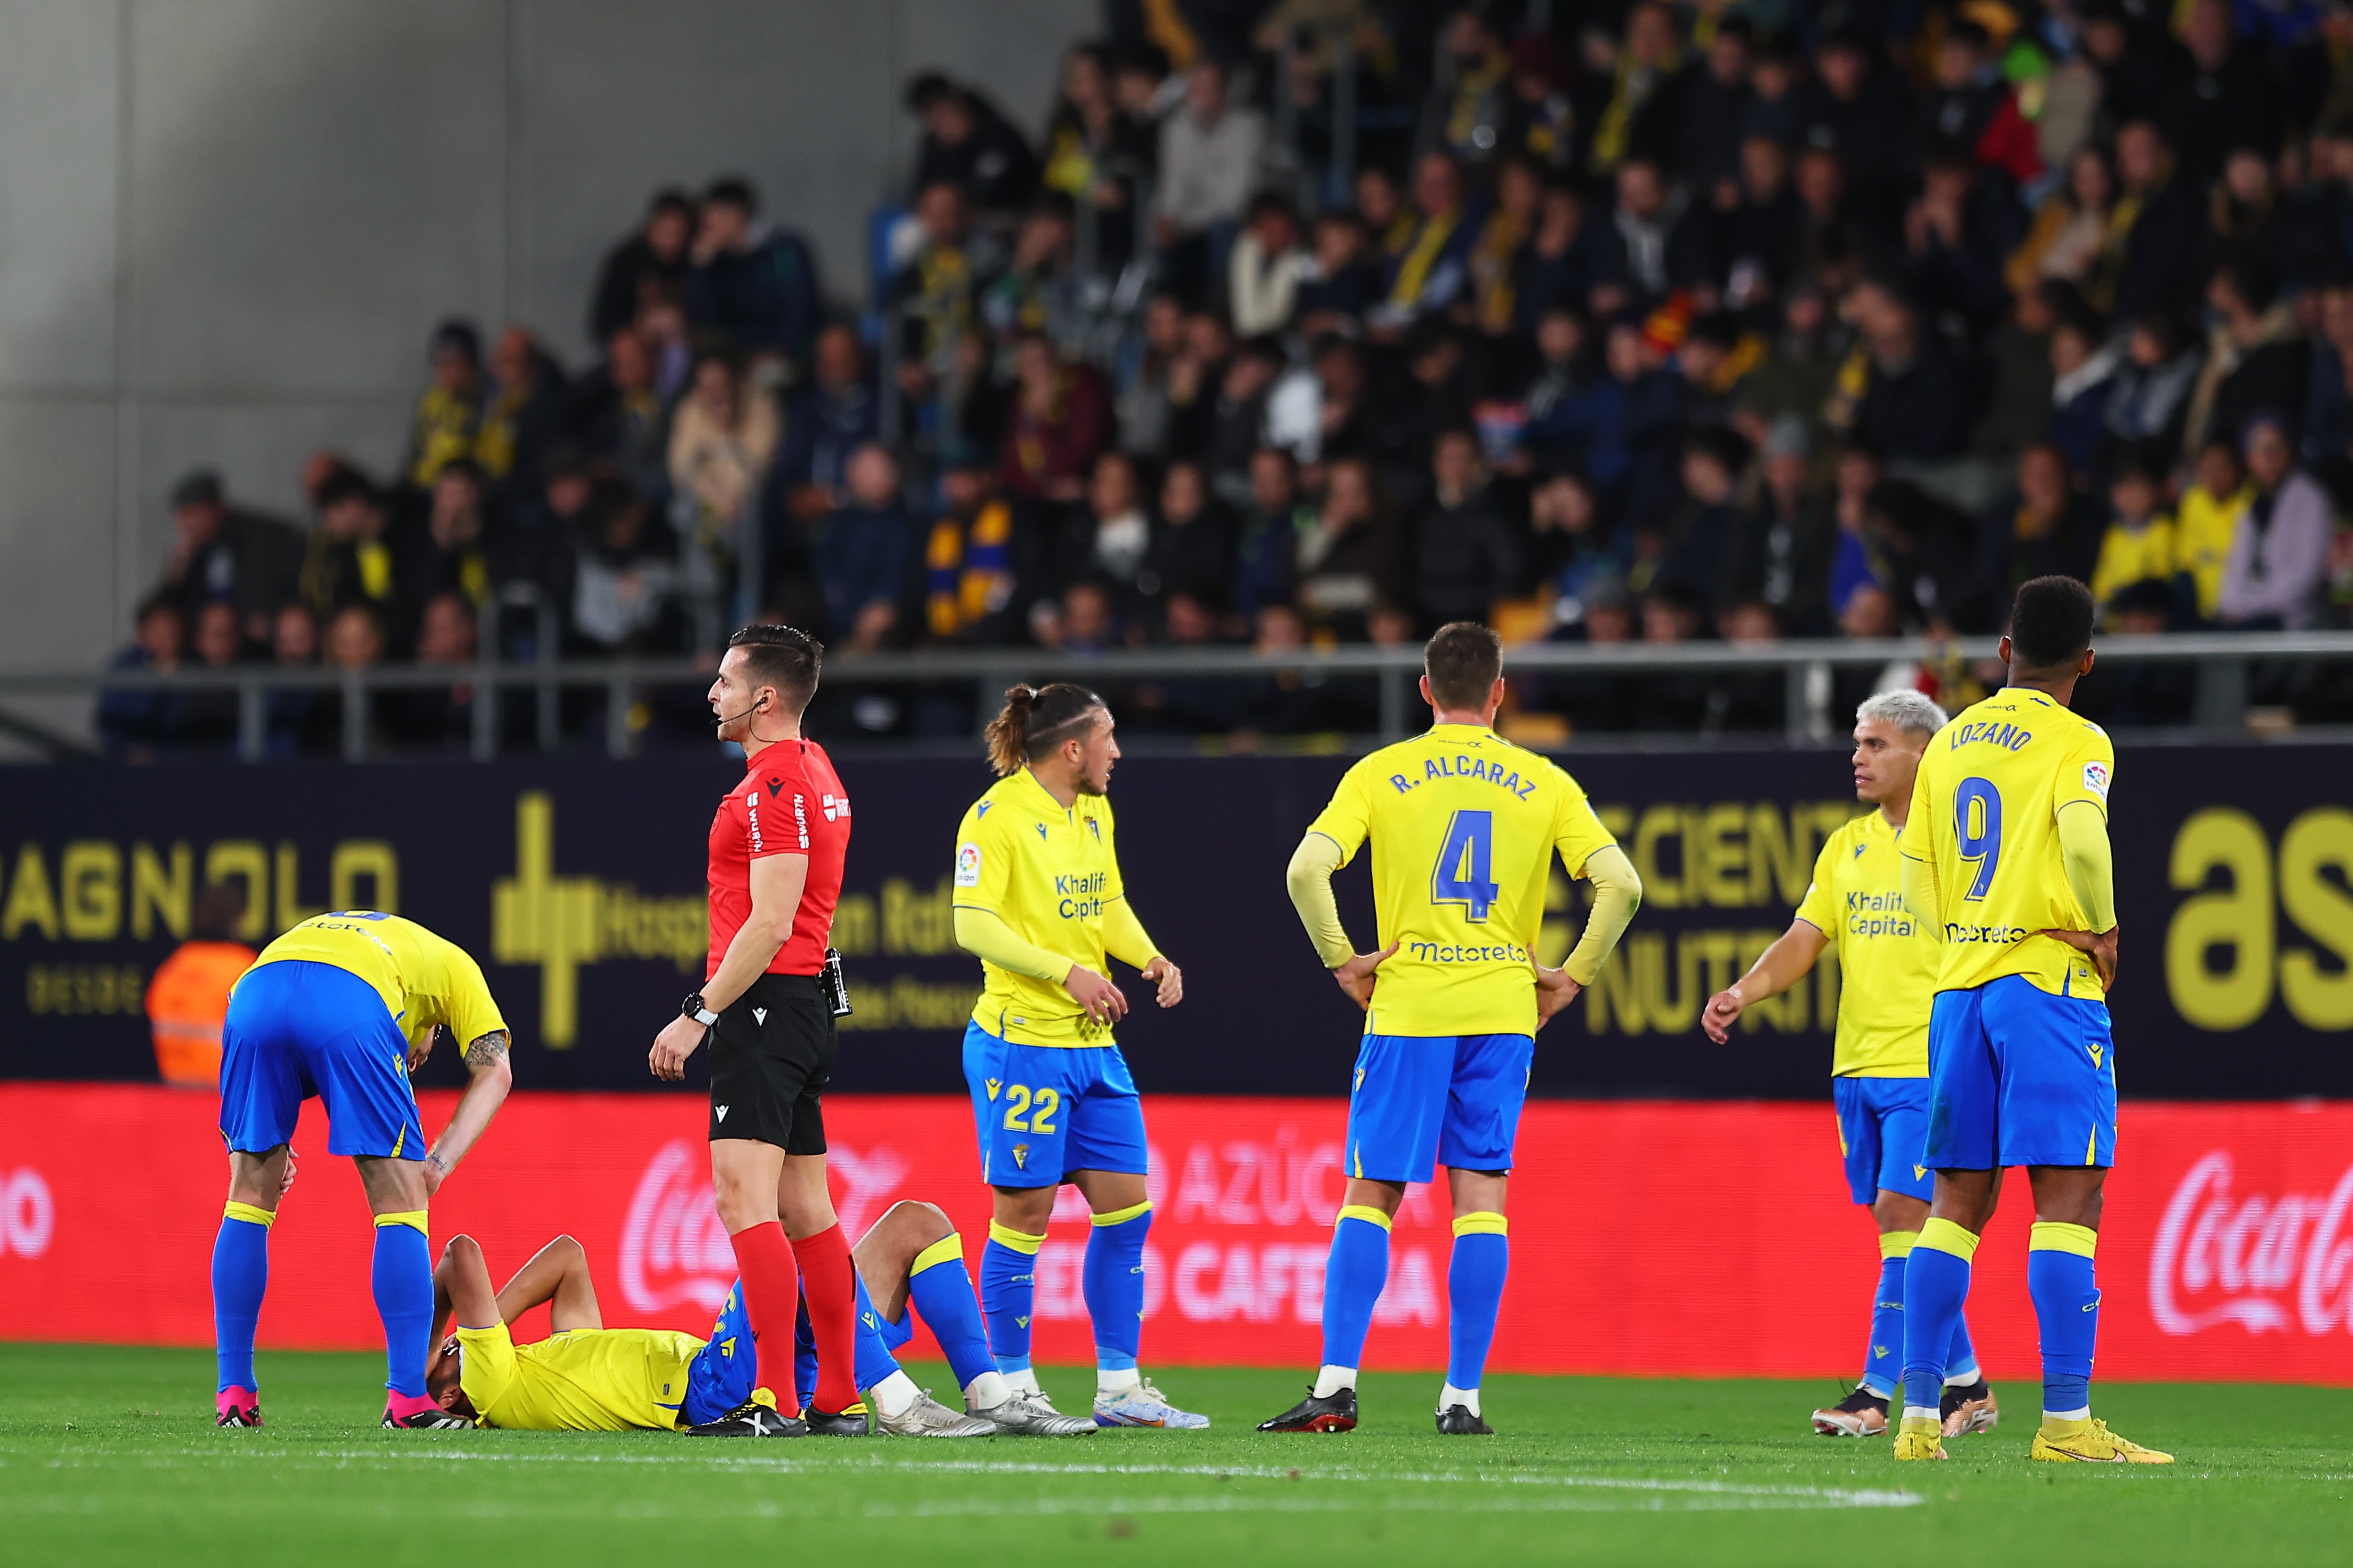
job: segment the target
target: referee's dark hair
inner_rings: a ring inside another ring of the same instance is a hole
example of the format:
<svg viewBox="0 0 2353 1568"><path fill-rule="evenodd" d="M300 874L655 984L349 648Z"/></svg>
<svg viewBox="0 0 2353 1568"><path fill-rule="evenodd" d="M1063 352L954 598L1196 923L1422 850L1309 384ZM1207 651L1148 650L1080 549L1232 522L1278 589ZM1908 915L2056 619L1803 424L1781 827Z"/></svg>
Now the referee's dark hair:
<svg viewBox="0 0 2353 1568"><path fill-rule="evenodd" d="M1460 621L1442 626L1425 647L1424 670L1432 700L1440 711L1483 710L1495 680L1500 678L1503 660L1503 639L1493 629L1477 622Z"/></svg>
<svg viewBox="0 0 2353 1568"><path fill-rule="evenodd" d="M2096 610L2088 586L2072 576L2049 575L2028 580L2017 591L2010 626L2012 667L2021 673L2039 677L2070 672L2090 647Z"/></svg>
<svg viewBox="0 0 2353 1568"><path fill-rule="evenodd" d="M990 763L998 775L1007 778L1081 733L1080 722L1105 706L1101 697L1091 689L1071 683L1053 683L1039 689L1018 684L1007 691L1005 706L985 730Z"/></svg>
<svg viewBox="0 0 2353 1568"><path fill-rule="evenodd" d="M819 681L823 645L807 634L786 625L755 623L742 627L729 638L728 647L744 649L745 674L752 688L773 687L786 706L797 714L805 710Z"/></svg>

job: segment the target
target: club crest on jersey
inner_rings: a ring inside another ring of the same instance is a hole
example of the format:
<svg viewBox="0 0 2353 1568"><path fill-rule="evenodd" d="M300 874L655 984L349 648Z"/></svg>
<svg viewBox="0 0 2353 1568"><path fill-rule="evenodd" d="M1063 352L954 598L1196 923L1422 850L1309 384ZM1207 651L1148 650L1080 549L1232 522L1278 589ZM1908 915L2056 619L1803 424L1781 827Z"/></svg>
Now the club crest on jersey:
<svg viewBox="0 0 2353 1568"><path fill-rule="evenodd" d="M1018 1168L1026 1171L1027 1157L1029 1152L1029 1146L1026 1143L1017 1143L1010 1148Z"/></svg>
<svg viewBox="0 0 2353 1568"><path fill-rule="evenodd" d="M1097 841L1101 842L1100 820L1090 816L1087 820L1087 826Z"/></svg>

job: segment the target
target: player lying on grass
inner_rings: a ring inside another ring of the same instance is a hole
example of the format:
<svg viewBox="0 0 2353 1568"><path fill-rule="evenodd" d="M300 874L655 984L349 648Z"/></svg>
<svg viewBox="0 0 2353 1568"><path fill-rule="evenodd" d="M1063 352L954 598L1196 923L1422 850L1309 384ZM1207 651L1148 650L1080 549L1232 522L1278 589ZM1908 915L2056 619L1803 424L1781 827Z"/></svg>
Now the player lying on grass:
<svg viewBox="0 0 2353 1568"><path fill-rule="evenodd" d="M604 1328L585 1251L570 1236L552 1240L497 1291L479 1244L461 1235L450 1241L435 1273L435 1335L454 1317L457 1327L426 1372L430 1394L449 1415L495 1428L553 1430L670 1429L712 1419L742 1404L757 1377L757 1361L741 1287L732 1288L707 1342L676 1331ZM1092 1420L1054 1415L1017 1394L993 1368L958 1236L943 1212L928 1204L903 1201L886 1213L852 1250L858 1278L857 1376L884 1434L924 1436L1068 1436L1093 1431ZM912 1306L942 1343L973 1414L960 1416L915 1386L890 1353L913 1337ZM796 1378L803 1394L816 1386L816 1347L804 1310L796 1345ZM551 1335L541 1342L515 1344L509 1325L543 1302L551 1309Z"/></svg>
<svg viewBox="0 0 2353 1568"><path fill-rule="evenodd" d="M1832 1083L1841 1149L1853 1202L1869 1207L1879 1228L1881 1262L1862 1381L1843 1400L1812 1413L1813 1429L1823 1436L1875 1436L1887 1433L1889 1405L1903 1367L1905 1262L1928 1216L1934 1182L1925 1159L1929 1100L1927 1034L1941 943L1903 908L1900 838L1905 829L1920 756L1948 716L1917 690L1875 694L1857 709L1852 764L1856 795L1877 809L1852 819L1824 839L1809 889L1788 928L1735 984L1710 999L1702 1027L1720 1046L1746 1008L1797 986L1829 949L1841 975ZM1991 1430L2000 1417L1994 1396L1983 1378L1964 1321L1957 1318L1940 1402L1946 1436Z"/></svg>

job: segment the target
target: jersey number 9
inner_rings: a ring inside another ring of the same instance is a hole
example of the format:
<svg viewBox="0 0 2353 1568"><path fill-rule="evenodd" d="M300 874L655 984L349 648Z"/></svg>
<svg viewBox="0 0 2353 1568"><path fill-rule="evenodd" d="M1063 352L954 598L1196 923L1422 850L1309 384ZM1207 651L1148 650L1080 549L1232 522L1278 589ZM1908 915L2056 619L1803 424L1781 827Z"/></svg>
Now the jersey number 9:
<svg viewBox="0 0 2353 1568"><path fill-rule="evenodd" d="M1956 826L1958 858L1977 865L1976 874L1963 897L1968 901L1982 900L1989 891L1997 872L2001 846L2002 809L2000 793L1990 782L1980 778L1968 778L1959 784L1955 795Z"/></svg>
<svg viewBox="0 0 2353 1568"><path fill-rule="evenodd" d="M1500 889L1492 878L1493 812L1464 809L1451 815L1433 873L1431 899L1434 905L1462 905L1471 922L1484 922Z"/></svg>

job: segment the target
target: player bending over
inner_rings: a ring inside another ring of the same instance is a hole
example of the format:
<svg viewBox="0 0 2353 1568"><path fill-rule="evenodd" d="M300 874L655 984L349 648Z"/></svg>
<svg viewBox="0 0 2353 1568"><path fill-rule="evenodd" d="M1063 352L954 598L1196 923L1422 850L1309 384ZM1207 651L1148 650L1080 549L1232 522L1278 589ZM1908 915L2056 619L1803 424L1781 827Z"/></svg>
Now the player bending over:
<svg viewBox="0 0 2353 1568"><path fill-rule="evenodd" d="M2078 679L2093 668L2094 600L2082 582L2052 575L2021 585L2000 650L2009 683L1938 731L1920 765L1901 848L1907 906L1944 943L1929 1027L1930 1113L1924 1163L1936 1171L1932 1212L1906 1263L1904 1411L1894 1450L1898 1460L1944 1458L1937 1400L1979 1237L1997 1205L2002 1170L2027 1165L2035 1209L2027 1275L2041 1331L2044 1415L2030 1452L2036 1460L2171 1463L2171 1456L2126 1442L2090 1415L2088 1390L2100 1307L2094 1260L2104 1178L2116 1154L2116 1103L2111 1019L2104 999L2115 978L2118 931L2106 816L2115 756L2105 733L2067 710Z"/></svg>
<svg viewBox="0 0 2353 1568"><path fill-rule="evenodd" d="M1449 1168L1455 1237L1449 1272L1450 1362L1436 1413L1441 1435L1488 1435L1478 1394L1509 1261L1504 1201L1537 1029L1588 984L1640 906L1641 880L1577 786L1556 764L1498 738L1492 724L1504 695L1501 639L1487 626L1461 621L1443 627L1427 644L1420 689L1436 720L1425 735L1376 752L1352 767L1290 861L1287 886L1321 959L1366 1016L1344 1144L1346 1184L1325 1268L1323 1364L1305 1401L1260 1426L1261 1432L1347 1431L1357 1424L1356 1366L1388 1271L1390 1226L1409 1182L1429 1182L1439 1161ZM1555 849L1575 877L1590 879L1595 900L1581 939L1561 970L1542 970L1534 958ZM1329 879L1370 839L1379 948L1356 954L1341 923Z"/></svg>
<svg viewBox="0 0 2353 1568"><path fill-rule="evenodd" d="M1746 1007L1787 991L1810 973L1825 948L1834 948L1841 982L1832 1084L1841 1147L1853 1202L1869 1206L1880 1231L1881 1264L1862 1381L1842 1401L1812 1413L1813 1430L1826 1436L1883 1436L1902 1363L1905 1263L1926 1218L1934 1183L1924 1162L1928 1105L1928 1018L1940 946L1903 908L1899 849L1921 753L1947 715L1917 690L1874 695L1857 709L1852 766L1857 797L1878 809L1852 819L1828 837L1820 852L1810 885L1788 929L1737 983L1709 1000L1701 1022L1710 1038L1723 1045ZM1940 1405L1946 1436L1993 1429L1999 1411L1978 1365L1964 1320L1956 1320Z"/></svg>
<svg viewBox="0 0 2353 1568"><path fill-rule="evenodd" d="M1144 1250L1150 1222L1145 1123L1134 1079L1111 1027L1128 1010L1124 994L1108 978L1107 952L1140 971L1165 1009L1182 1001L1182 973L1154 944L1124 896L1106 785L1119 754L1112 716L1098 695L1076 685L1016 686L986 733L997 782L966 812L959 829L953 888L956 944L984 961L984 987L965 1037L964 1063L976 1121L984 1181L994 1188L994 1215L983 1261L982 1299L998 1367L1029 1401L1050 1412L1029 1361L1035 1267L1060 1184L1075 1184L1093 1214L1082 1279L1099 1362L1093 1418L1103 1426L1201 1428L1208 1418L1172 1407L1136 1366L1145 1296Z"/></svg>
<svg viewBox="0 0 2353 1568"><path fill-rule="evenodd" d="M758 1373L743 1292L733 1287L706 1342L675 1331L603 1328L585 1250L571 1237L557 1237L495 1293L479 1245L463 1236L451 1240L436 1272L436 1336L453 1314L458 1324L427 1373L438 1404L453 1416L497 1428L555 1430L672 1429L723 1415L747 1397ZM1092 1432L1092 1424L1063 1417L1045 1426L1004 1396L991 1417L959 1415L914 1385L890 1353L912 1336L911 1301L934 1329L970 1398L989 1394L995 1378L958 1237L943 1213L931 1205L906 1201L888 1211L853 1249L859 1273L858 1376L884 1434L945 1437ZM551 1304L551 1337L518 1346L509 1326L543 1301ZM816 1350L804 1310L796 1346L797 1375L804 1387L816 1379ZM881 1288L880 1309L865 1289L869 1277Z"/></svg>
<svg viewBox="0 0 2353 1568"><path fill-rule="evenodd" d="M412 921L374 911L332 911L299 923L269 944L234 986L224 1025L219 1127L229 1152L230 1186L211 1263L217 1355L216 1426L259 1426L254 1337L268 1279L268 1236L289 1178L290 1142L303 1100L319 1096L329 1117L328 1152L353 1157L375 1216L374 1295L385 1333L388 1375L384 1426L429 1427L454 1425L427 1394L423 1374L432 1331L432 1263L427 1243L427 1201L487 1127L510 1089L509 1033L474 961L458 947ZM443 1026L463 1041L470 1079L440 1138L427 1149L409 1078L427 1060Z"/></svg>

